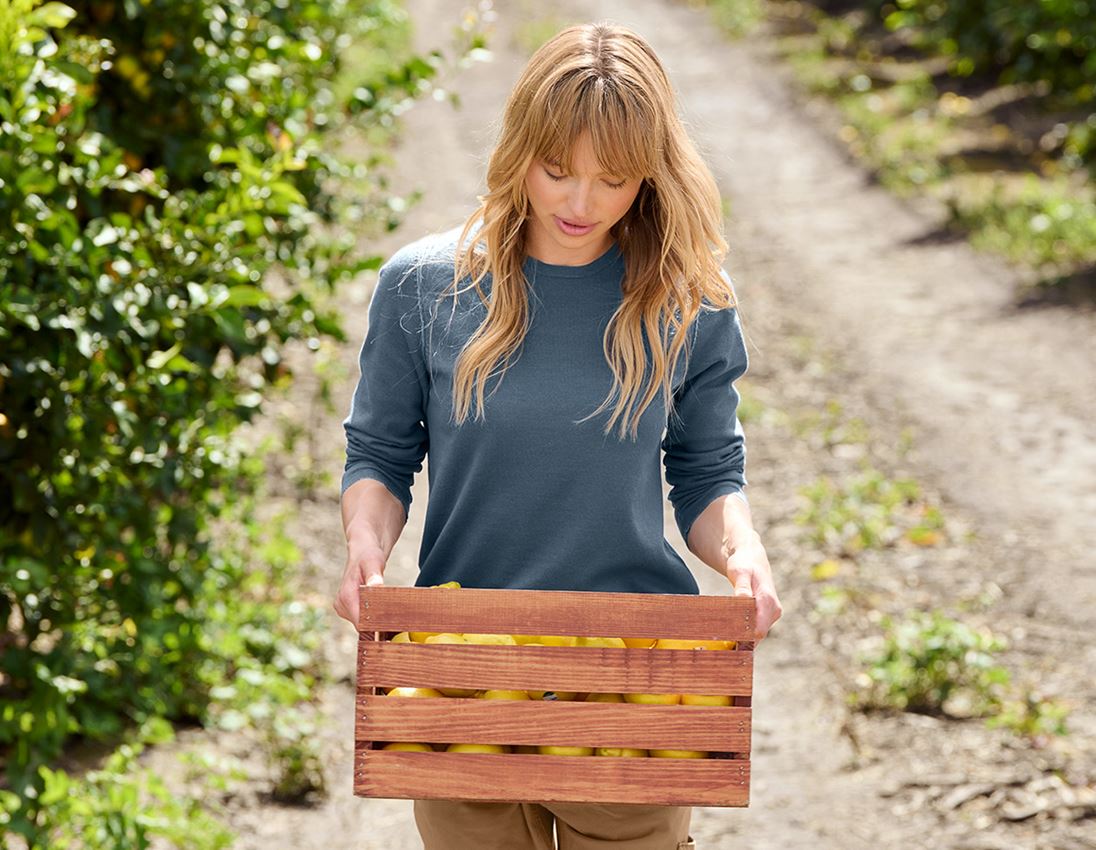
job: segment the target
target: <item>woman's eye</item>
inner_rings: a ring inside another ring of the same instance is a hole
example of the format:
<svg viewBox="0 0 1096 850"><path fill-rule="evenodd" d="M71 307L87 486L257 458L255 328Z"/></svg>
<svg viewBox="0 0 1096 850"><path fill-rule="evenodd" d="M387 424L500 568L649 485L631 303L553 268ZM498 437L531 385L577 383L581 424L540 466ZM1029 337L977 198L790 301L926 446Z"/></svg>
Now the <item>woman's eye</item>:
<svg viewBox="0 0 1096 850"><path fill-rule="evenodd" d="M627 182L627 177L618 182L604 181L609 188L616 189L622 188ZM565 179L565 175L561 174L557 175L545 168L544 170L546 175L552 180L557 182Z"/></svg>

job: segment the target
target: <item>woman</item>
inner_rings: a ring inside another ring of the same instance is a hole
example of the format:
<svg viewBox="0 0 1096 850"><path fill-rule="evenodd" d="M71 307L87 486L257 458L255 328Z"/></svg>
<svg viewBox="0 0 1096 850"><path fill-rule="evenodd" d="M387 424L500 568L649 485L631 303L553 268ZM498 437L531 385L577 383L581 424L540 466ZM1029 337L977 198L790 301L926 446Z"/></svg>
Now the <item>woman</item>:
<svg viewBox="0 0 1096 850"><path fill-rule="evenodd" d="M692 553L728 578L736 593L756 596L759 640L782 613L768 561L743 494L745 449L733 383L748 366L732 283L720 266L726 254L720 198L714 179L679 121L672 87L657 56L639 35L620 26L603 23L567 27L534 54L510 95L479 208L460 227L414 241L394 254L380 271L360 360L362 373L346 423L347 458L341 502L349 556L334 608L356 625L359 584L381 584L386 561L407 519L413 479L429 449L429 495L416 585L458 580L462 586L698 594L696 580L663 535L662 466L678 528ZM689 847L689 807L489 804L427 800L415 802L415 818L427 848L554 848L553 823L562 848L584 848L619 842L631 848Z"/></svg>

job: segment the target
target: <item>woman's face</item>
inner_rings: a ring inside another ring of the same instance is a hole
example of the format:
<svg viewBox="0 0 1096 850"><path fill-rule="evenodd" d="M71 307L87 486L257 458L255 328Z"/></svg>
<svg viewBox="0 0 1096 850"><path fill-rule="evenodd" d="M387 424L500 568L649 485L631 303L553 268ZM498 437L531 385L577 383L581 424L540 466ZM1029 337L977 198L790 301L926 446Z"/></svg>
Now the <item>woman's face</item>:
<svg viewBox="0 0 1096 850"><path fill-rule="evenodd" d="M574 173L564 173L560 164L534 159L526 174L525 186L532 210L528 221L527 252L542 262L560 265L586 265L601 256L613 242L609 230L630 208L641 186L641 179L628 179L604 170L597 162L588 131L577 139L573 159Z"/></svg>

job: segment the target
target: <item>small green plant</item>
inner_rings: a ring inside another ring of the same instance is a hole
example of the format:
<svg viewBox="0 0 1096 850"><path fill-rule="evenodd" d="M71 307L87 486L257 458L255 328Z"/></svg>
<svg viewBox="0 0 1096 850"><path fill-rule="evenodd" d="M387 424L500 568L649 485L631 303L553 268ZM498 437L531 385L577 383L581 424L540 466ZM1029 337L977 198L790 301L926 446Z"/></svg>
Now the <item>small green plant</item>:
<svg viewBox="0 0 1096 850"><path fill-rule="evenodd" d="M975 628L936 612L912 611L899 621L887 616L882 621L884 632L881 650L865 659L868 669L857 679L863 689L850 700L861 709L888 708L919 713L953 715L961 714L980 715L997 710L1001 702L1000 689L1008 684L1010 677L1006 669L995 663L994 654L1005 648L1005 641L988 630Z"/></svg>
<svg viewBox="0 0 1096 850"><path fill-rule="evenodd" d="M925 503L918 483L908 478L890 479L877 470L868 467L846 484L839 484L826 475L799 490L808 505L795 517L798 523L808 527L809 540L837 555L850 556L869 548L883 548L894 545L902 538L919 545L936 545L942 538L943 519L938 509Z"/></svg>
<svg viewBox="0 0 1096 850"><path fill-rule="evenodd" d="M275 775L271 792L272 798L281 802L296 802L304 800L314 794L325 794L326 787L322 761L315 742L316 726L312 718L299 708L292 708L278 713L267 730L266 745L268 759L275 769Z"/></svg>
<svg viewBox="0 0 1096 850"><path fill-rule="evenodd" d="M1052 735L1061 736L1068 734L1066 720L1070 712L1070 706L1059 700L1045 697L1036 690L1027 687L1018 697L1006 700L995 715L987 719L986 723L989 728L1005 728L1033 742L1039 742Z"/></svg>

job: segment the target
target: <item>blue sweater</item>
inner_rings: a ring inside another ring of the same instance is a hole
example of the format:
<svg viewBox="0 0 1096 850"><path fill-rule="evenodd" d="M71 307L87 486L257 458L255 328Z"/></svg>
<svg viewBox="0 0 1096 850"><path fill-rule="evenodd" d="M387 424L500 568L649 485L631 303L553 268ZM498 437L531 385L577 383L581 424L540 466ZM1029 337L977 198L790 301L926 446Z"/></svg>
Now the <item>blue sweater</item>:
<svg viewBox="0 0 1096 850"><path fill-rule="evenodd" d="M685 540L693 521L717 496L734 493L743 499L745 444L736 412L739 396L732 383L747 370L747 358L736 309L705 309L690 327L694 344L686 369L682 357L674 374L675 414L669 428L661 391L643 414L635 441L602 431L612 408L578 425L607 396L614 378L602 350L603 332L622 298L623 258L617 244L586 266L561 266L526 258L530 297L530 331L500 385L496 375L486 382L485 421L468 418L460 428L453 425L452 380L459 350L487 313L474 290L463 292L454 310L451 296L437 298L451 284L458 229L421 238L399 250L382 266L369 308L367 333L360 353L361 374L346 421L347 457L341 490L366 477L382 482L409 511L413 479L428 451L429 495L419 557L418 587L456 579L465 587L585 590L698 594L695 578L664 536L663 461L676 523Z"/></svg>

